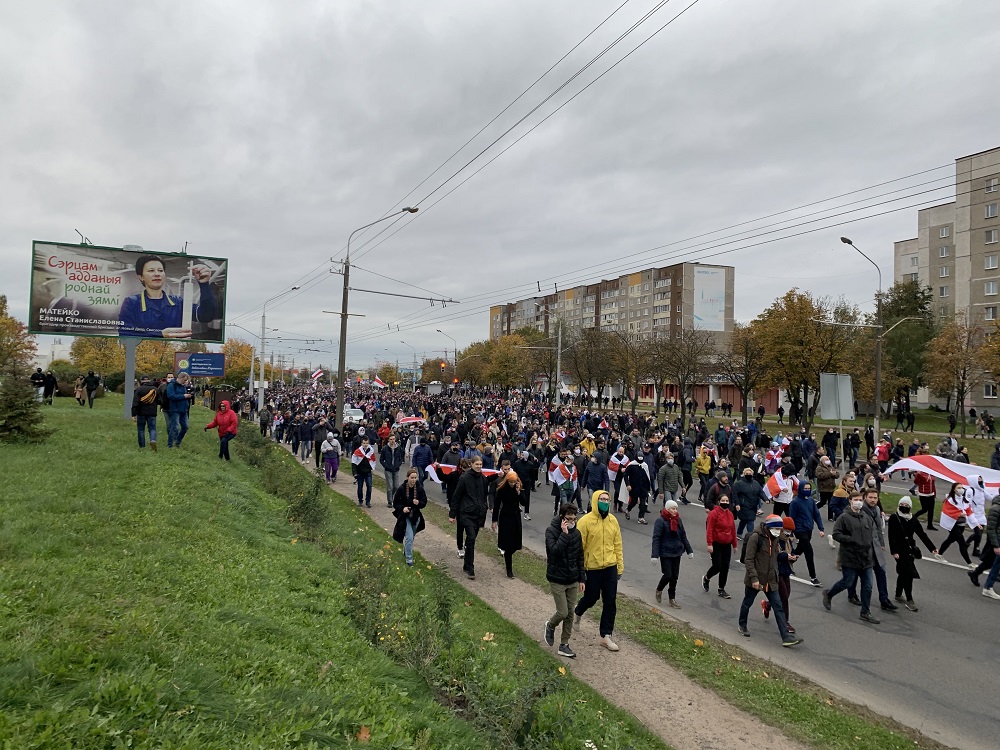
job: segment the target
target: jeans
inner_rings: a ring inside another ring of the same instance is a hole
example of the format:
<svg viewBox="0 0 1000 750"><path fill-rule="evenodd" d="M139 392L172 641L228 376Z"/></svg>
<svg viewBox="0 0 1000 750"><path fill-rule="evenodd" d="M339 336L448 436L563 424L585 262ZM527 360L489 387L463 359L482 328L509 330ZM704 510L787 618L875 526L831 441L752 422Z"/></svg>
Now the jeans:
<svg viewBox="0 0 1000 750"><path fill-rule="evenodd" d="M559 645L568 644L572 633L573 621L572 613L579 595L579 583L564 584L549 582L550 592L552 593L556 608L556 612L546 622L547 627L554 629L561 621L562 625Z"/></svg>
<svg viewBox="0 0 1000 750"><path fill-rule="evenodd" d="M235 433L227 433L227 434L220 436L220 443L219 458L227 461L231 460L229 449L229 442L235 437Z"/></svg>
<svg viewBox="0 0 1000 750"><path fill-rule="evenodd" d="M811 543L812 531L808 532L795 532L798 543L796 554L805 556L809 575L811 579L816 579L816 574L814 558L814 552Z"/></svg>
<svg viewBox="0 0 1000 750"><path fill-rule="evenodd" d="M863 569L843 568L842 573L842 579L836 583L827 591L830 598L847 589L856 583L857 579L861 576L862 584L861 589L862 613L870 613L870 608L871 596L873 588L873 582L872 567Z"/></svg>
<svg viewBox="0 0 1000 750"><path fill-rule="evenodd" d="M137 415L136 419L138 438L138 444L140 448L145 448L145 432L148 425L149 439L151 443L157 443L157 432L156 423L157 419L156 415L150 416Z"/></svg>
<svg viewBox="0 0 1000 750"><path fill-rule="evenodd" d="M36 396L35 398L36 402L42 403L44 399L44 388L45 387L41 386L36 388Z"/></svg>
<svg viewBox="0 0 1000 750"><path fill-rule="evenodd" d="M672 491L664 489L661 489L660 492L663 496L664 503L668 501L672 500L676 502L679 501L680 494L679 490Z"/></svg>
<svg viewBox="0 0 1000 750"><path fill-rule="evenodd" d="M1000 556L996 556L993 561L992 565L984 586L984 589L992 589L1000 576Z"/></svg>
<svg viewBox="0 0 1000 750"><path fill-rule="evenodd" d="M89 408L93 409L93 404L96 394L96 390L87 390L87 397Z"/></svg>
<svg viewBox="0 0 1000 750"><path fill-rule="evenodd" d="M188 430L189 416L188 412L182 412L172 411L168 413L168 447L180 446L182 441Z"/></svg>
<svg viewBox="0 0 1000 750"><path fill-rule="evenodd" d="M746 586L744 598L739 615L739 624L742 628L746 628L750 609L759 594L764 593L767 598L770 608L783 641L788 639L787 621L777 587L768 587L767 591L757 590L750 586Z"/></svg>
<svg viewBox="0 0 1000 750"><path fill-rule="evenodd" d="M470 575L475 575L475 546L480 526L477 519L459 516L457 523L460 527L460 531L464 533L465 539L465 554L463 562L463 570Z"/></svg>
<svg viewBox="0 0 1000 750"><path fill-rule="evenodd" d="M753 531L755 520L754 516L748 519L740 518L739 521L737 531L737 536L741 538L743 537L745 531Z"/></svg>
<svg viewBox="0 0 1000 750"><path fill-rule="evenodd" d="M408 564L412 564L413 560L413 542L415 533L411 522L408 517L406 521L406 526L404 534L404 553L405 559Z"/></svg>
<svg viewBox="0 0 1000 750"><path fill-rule="evenodd" d="M886 571L884 567L880 566L875 562L872 569L875 579L875 588L877 589L880 605L889 602L889 598ZM857 588L856 583L850 586L848 592L850 597L855 598Z"/></svg>
<svg viewBox="0 0 1000 750"><path fill-rule="evenodd" d="M583 598L578 602L575 608L575 614L581 616L598 601L599 597L602 602L602 612L600 622L600 634L602 638L612 636L616 615L616 607L617 585L618 580L617 567L613 565L603 569L585 571L587 579Z"/></svg>
<svg viewBox="0 0 1000 750"><path fill-rule="evenodd" d="M574 503L573 497L574 493L572 486L571 486L566 489L560 488L554 498L555 504L555 512L556 514L563 503Z"/></svg>
<svg viewBox="0 0 1000 750"><path fill-rule="evenodd" d="M355 481L357 485L357 496L359 505L364 504L370 508L373 483L372 482L372 473L368 473L355 475Z"/></svg>
<svg viewBox="0 0 1000 750"><path fill-rule="evenodd" d="M398 471L390 471L386 470L384 473L386 484L386 491L388 503L391 507L392 500L399 485Z"/></svg>
<svg viewBox="0 0 1000 750"><path fill-rule="evenodd" d="M299 449L299 458L304 461L310 457L312 449L312 440L300 440L298 447Z"/></svg>

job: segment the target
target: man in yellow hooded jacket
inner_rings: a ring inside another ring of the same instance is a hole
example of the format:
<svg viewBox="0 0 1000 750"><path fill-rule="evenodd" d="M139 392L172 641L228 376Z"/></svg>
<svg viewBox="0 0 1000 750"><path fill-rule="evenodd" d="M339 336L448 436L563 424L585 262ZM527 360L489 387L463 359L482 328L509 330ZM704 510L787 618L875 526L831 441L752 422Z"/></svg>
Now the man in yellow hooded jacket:
<svg viewBox="0 0 1000 750"><path fill-rule="evenodd" d="M581 517L576 526L582 538L586 579L584 595L575 608L576 624L580 623L581 616L601 598L603 608L600 623L600 645L613 652L618 651L619 647L611 638L614 627L616 612L617 583L624 570L624 565L621 530L616 517L610 513L610 495L605 489L593 492L590 511Z"/></svg>

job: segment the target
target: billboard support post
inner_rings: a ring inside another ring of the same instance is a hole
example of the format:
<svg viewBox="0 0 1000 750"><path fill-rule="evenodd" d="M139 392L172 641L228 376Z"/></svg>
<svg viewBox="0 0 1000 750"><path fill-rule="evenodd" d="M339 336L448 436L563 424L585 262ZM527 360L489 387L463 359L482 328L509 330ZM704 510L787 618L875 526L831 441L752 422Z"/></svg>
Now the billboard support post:
<svg viewBox="0 0 1000 750"><path fill-rule="evenodd" d="M125 349L124 411L123 417L126 421L131 419L131 409L134 396L136 371L136 355L137 349L140 339L133 337L121 337L120 340Z"/></svg>

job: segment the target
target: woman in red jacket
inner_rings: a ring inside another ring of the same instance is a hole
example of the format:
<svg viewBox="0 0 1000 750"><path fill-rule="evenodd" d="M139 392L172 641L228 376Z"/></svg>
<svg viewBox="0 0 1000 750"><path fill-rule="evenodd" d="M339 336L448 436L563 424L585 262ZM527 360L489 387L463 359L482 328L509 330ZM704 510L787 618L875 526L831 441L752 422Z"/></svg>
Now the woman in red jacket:
<svg viewBox="0 0 1000 750"><path fill-rule="evenodd" d="M706 532L707 548L712 560L712 565L703 577L702 584L705 591L709 592L710 580L714 575L719 574L718 596L725 599L732 598L725 590L732 553L737 548L735 518L730 509L730 498L726 495L721 495L717 504L709 513L706 524Z"/></svg>
<svg viewBox="0 0 1000 750"><path fill-rule="evenodd" d="M223 400L212 422L205 426L205 431L217 427L220 440L219 458L230 462L229 441L236 436L238 429L238 418L236 414L231 408L229 401Z"/></svg>

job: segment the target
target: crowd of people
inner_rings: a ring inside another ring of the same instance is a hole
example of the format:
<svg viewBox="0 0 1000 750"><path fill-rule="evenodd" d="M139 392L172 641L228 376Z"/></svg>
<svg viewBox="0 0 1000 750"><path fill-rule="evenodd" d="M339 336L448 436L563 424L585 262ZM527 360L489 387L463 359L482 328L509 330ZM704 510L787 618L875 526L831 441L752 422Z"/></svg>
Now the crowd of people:
<svg viewBox="0 0 1000 750"><path fill-rule="evenodd" d="M600 644L612 651L617 583L623 572L621 521L649 524L650 506L663 503L653 525L651 560L662 572L654 593L659 603L665 590L669 608L680 608L676 593L682 557L694 554L693 538L679 515L679 506L700 503L706 510L705 535L711 563L701 580L706 592L715 579L719 598L732 599L726 588L734 555L743 567L744 592L738 618L738 632L748 636L748 613L762 593L762 613L776 624L783 646L802 642L790 622L788 596L794 563L804 557L810 583L819 589L812 537L826 538L836 550L841 579L821 593L825 608L844 590L867 623L878 624L871 600L876 593L882 611L918 610L913 591L921 545L938 558L954 544L967 562L972 583L989 570L982 595L1000 599L993 589L1000 571L1000 499L987 498L984 487L951 487L944 500L948 537L937 547L924 530L934 530L937 489L933 476L904 471L920 509L905 495L895 509L882 507L882 487L894 462L920 454L969 461L953 435L944 436L936 447L854 427L842 434L830 427L818 436L803 429L769 435L761 416L744 426L734 420L709 426L709 412L682 420L674 402L663 418L617 410L598 411L566 402L552 407L537 395L516 391L423 395L352 386L348 401L365 416L338 427L332 390L299 387L270 392L266 408L256 415L252 401L243 398L262 433L286 444L305 463L324 468L328 482L337 482L344 454L349 455L358 504L370 508L374 471L383 472L388 502L398 520L393 536L403 543L406 562L412 563L413 536L425 525L420 511L428 503L427 479L439 483L455 529L457 554L469 579L475 579L475 542L488 523L495 532L508 576L514 577L513 557L522 546L522 521L530 521L532 495L541 492L551 497L552 520L545 530L549 582L557 611L544 623L544 641L552 645L559 627L559 654L572 656L569 638L581 615L601 598ZM889 558L896 566L895 596L889 595ZM999 443L991 467L1000 468Z"/></svg>

